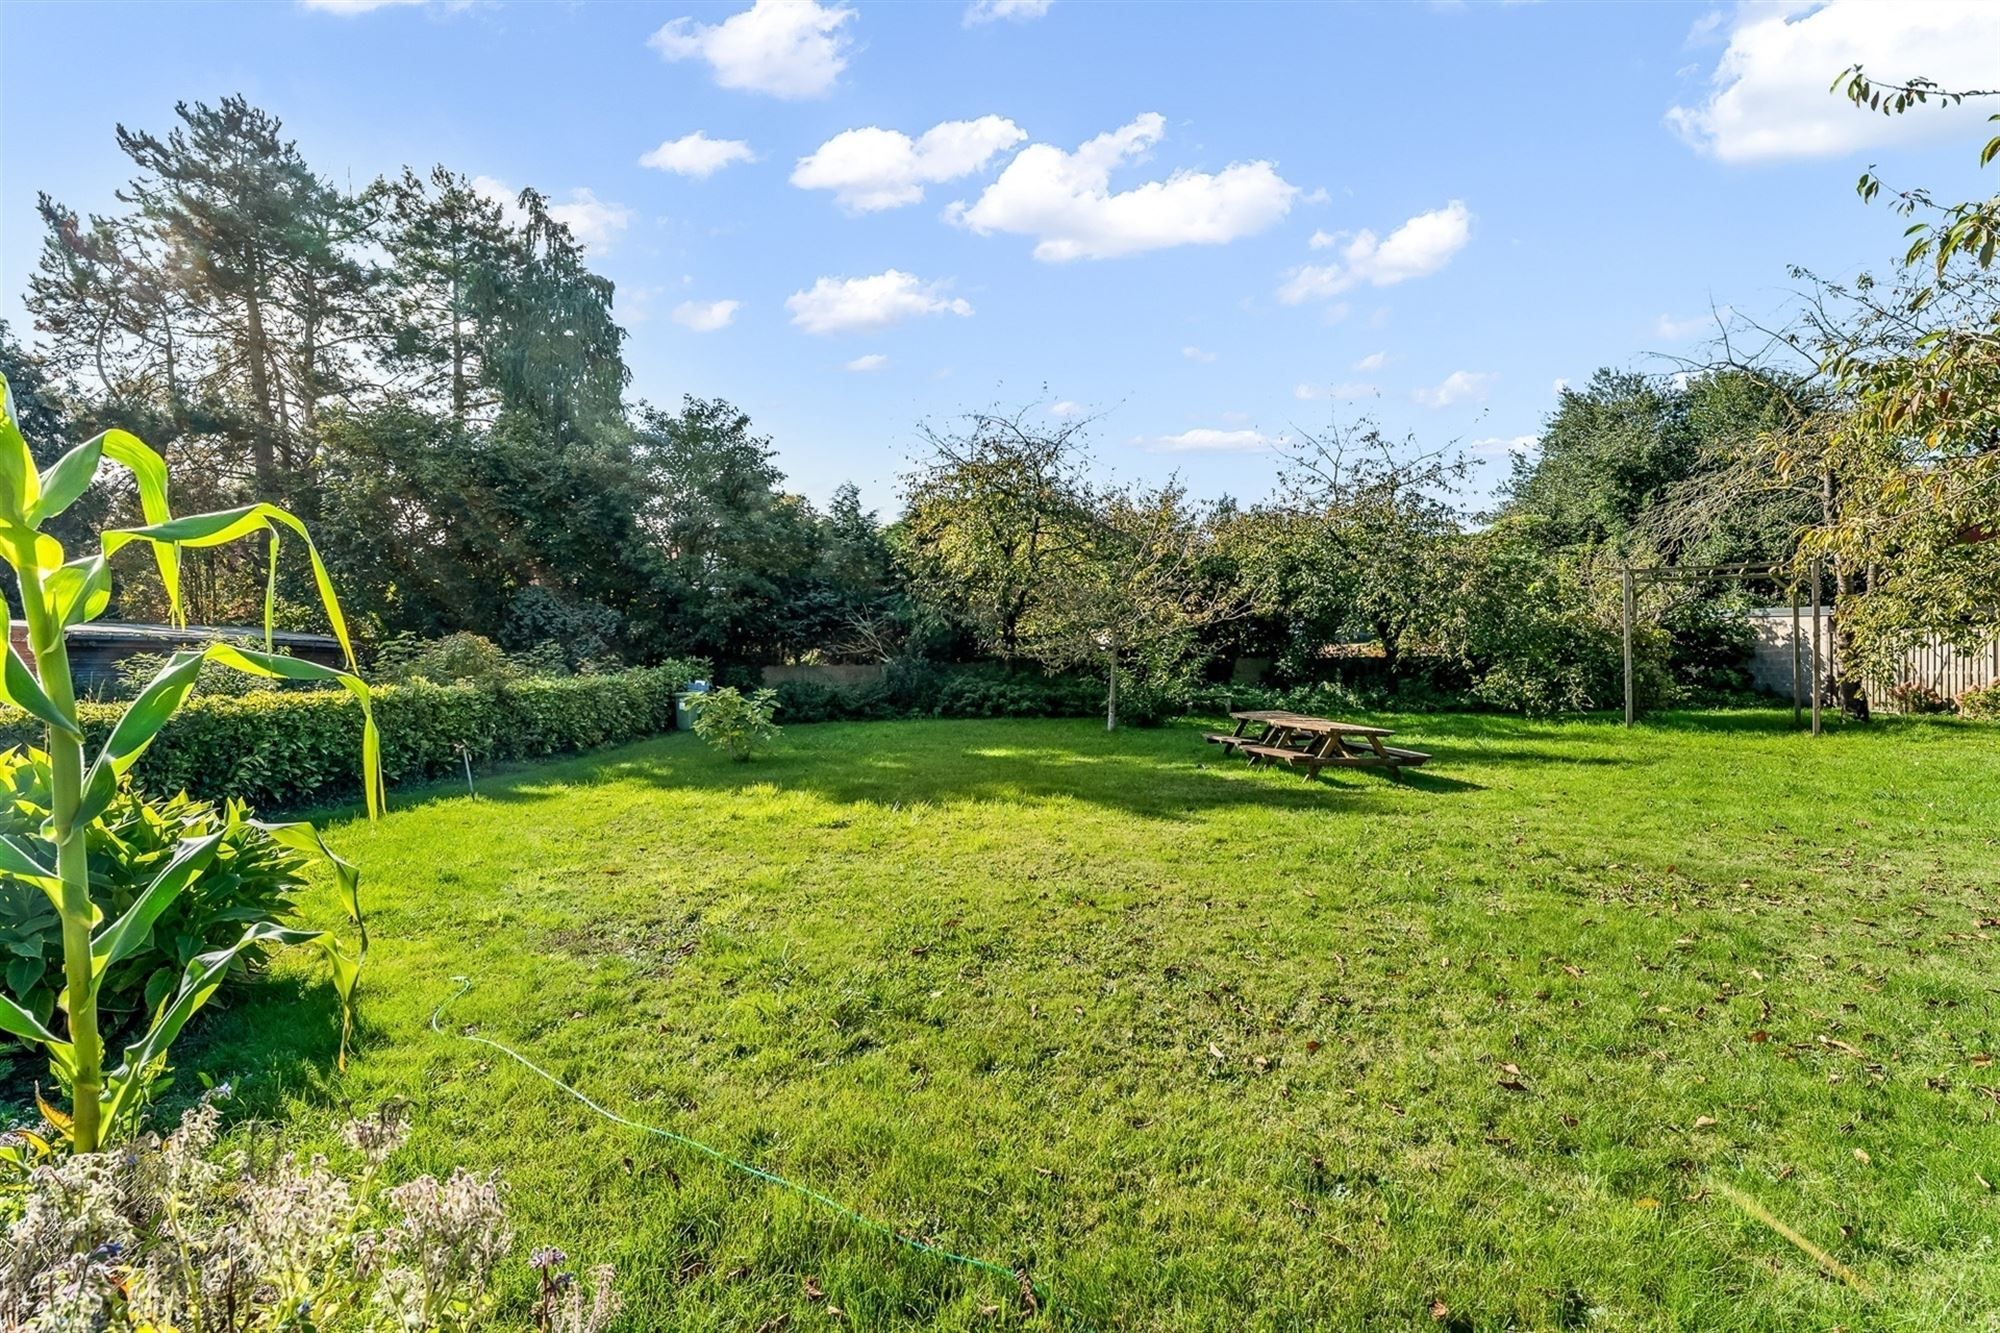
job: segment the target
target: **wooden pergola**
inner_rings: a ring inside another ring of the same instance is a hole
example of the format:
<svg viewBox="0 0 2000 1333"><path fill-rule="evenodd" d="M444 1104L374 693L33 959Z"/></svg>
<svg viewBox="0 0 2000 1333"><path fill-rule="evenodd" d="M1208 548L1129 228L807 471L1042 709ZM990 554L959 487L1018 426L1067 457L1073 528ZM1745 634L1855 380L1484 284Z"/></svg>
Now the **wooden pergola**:
<svg viewBox="0 0 2000 1333"><path fill-rule="evenodd" d="M1722 579L1784 582L1789 586L1792 624L1792 696L1795 726L1801 724L1809 697L1811 734L1821 735L1822 669L1821 638L1823 569L1821 560L1812 560L1808 574L1811 623L1811 663L1802 661L1801 590L1796 576L1787 564L1749 562L1696 566L1625 567L1623 574L1623 634L1624 724L1629 727L1636 721L1633 644L1636 613L1636 594L1639 583L1694 583Z"/></svg>

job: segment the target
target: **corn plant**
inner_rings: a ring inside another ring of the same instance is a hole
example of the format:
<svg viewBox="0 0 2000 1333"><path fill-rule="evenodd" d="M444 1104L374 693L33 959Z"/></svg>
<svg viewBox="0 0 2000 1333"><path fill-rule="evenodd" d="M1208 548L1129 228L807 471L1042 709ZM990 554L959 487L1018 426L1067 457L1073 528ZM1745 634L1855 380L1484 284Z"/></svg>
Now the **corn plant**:
<svg viewBox="0 0 2000 1333"><path fill-rule="evenodd" d="M324 565L299 519L268 503L176 519L170 510L164 458L130 433L113 429L71 449L40 473L17 423L11 393L0 375L0 557L16 574L33 667L14 648L4 608L0 615L9 642L0 666L0 699L32 714L45 726L50 782L49 814L36 835L0 835L0 871L47 893L61 919L65 986L57 1001L67 1020L67 1035L58 1035L21 1004L0 993L0 1029L41 1044L70 1100L69 1113L47 1108L79 1152L90 1152L132 1124L175 1036L221 984L233 960L246 949L288 944L314 945L328 956L343 1009L341 1058L344 1062L356 982L366 943L355 868L332 854L307 824L263 825L281 843L326 857L359 941L351 954L334 933L286 928L268 920L251 923L235 943L196 956L117 1064L107 1070L97 1011L98 991L107 970L141 947L158 917L214 859L221 836L185 837L165 866L116 920L105 922L90 898L85 835L116 797L120 782L191 692L203 663L210 660L258 677L338 683L357 697L363 717L361 780L371 819L380 811L383 789L370 692L359 676L347 626ZM213 547L262 534L269 556L263 651L223 643L175 654L127 707L100 744L88 742L79 718L65 641L66 629L102 616L110 601L112 555L135 543L150 550L176 623L184 623L180 576L181 550ZM347 670L331 668L271 652L279 543L286 531L303 540L326 617L344 654ZM73 558L40 527L78 501L106 463L127 470L135 485L144 524L102 532L99 551Z"/></svg>

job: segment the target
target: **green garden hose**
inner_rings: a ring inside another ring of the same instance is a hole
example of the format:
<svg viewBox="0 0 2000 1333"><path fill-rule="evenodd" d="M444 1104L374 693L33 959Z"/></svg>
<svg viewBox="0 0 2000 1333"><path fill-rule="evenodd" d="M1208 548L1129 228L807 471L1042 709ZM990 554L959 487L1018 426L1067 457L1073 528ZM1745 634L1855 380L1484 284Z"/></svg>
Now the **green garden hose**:
<svg viewBox="0 0 2000 1333"><path fill-rule="evenodd" d="M1075 1312L1054 1299L1040 1283L1033 1280L1024 1269L1015 1269L981 1258L961 1254L927 1243L868 1217L825 1194L738 1159L698 1140L617 1114L509 1046L480 1035L449 1030L441 1024L445 1009L472 989L472 980L462 976L453 978L459 988L436 1007L429 1023L433 1031L498 1051L578 1101L595 1114L611 1122L683 1146L741 1174L790 1191L837 1214L865 1230L876 1233L916 1252L1006 1279L1025 1299L1031 1296L1038 1307L1059 1314L1085 1330L1090 1327Z"/></svg>

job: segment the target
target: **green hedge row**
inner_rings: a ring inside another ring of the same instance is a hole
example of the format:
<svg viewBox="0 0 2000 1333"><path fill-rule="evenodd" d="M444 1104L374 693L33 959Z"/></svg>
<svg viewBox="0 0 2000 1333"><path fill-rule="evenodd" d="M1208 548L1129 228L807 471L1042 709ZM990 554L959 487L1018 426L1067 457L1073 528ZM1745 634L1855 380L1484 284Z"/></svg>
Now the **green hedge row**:
<svg viewBox="0 0 2000 1333"><path fill-rule="evenodd" d="M415 684L377 687L375 709L382 740L385 778L391 785L446 777L461 771L460 747L469 749L475 765L540 757L644 738L673 728L674 696L700 668L672 664L600 675L524 679L488 686ZM183 790L206 800L238 796L262 811L359 798L359 706L344 690L194 697L159 735L134 769L141 787L162 796ZM40 726L27 713L0 709L0 746L43 744ZM109 732L123 705L85 703L79 709L93 745Z"/></svg>
<svg viewBox="0 0 2000 1333"><path fill-rule="evenodd" d="M893 662L882 683L842 689L810 681L786 681L776 687L780 725L841 721L919 718L1077 717L1103 712L1105 684L1100 680L1070 675L1049 676L1036 671L1008 672L988 666L949 667L917 662Z"/></svg>

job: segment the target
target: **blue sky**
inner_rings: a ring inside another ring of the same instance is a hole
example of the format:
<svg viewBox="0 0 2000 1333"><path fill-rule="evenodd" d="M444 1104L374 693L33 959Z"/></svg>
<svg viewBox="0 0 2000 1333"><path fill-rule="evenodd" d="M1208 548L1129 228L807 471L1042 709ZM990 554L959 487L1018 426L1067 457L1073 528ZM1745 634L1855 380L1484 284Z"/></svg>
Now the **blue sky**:
<svg viewBox="0 0 2000 1333"><path fill-rule="evenodd" d="M343 181L438 162L509 189L532 184L566 205L598 268L616 281L636 395L671 404L684 392L735 400L773 437L794 487L819 500L848 478L889 511L919 423L990 405L1093 415L1097 457L1116 476L1154 480L1178 469L1200 494L1261 495L1277 468L1270 441L1360 410L1427 442L1474 441L1492 476L1555 404L1555 385L1607 364L1670 368L1664 357L1698 355L1715 306L1764 320L1783 316L1794 262L1836 275L1885 266L1901 222L1853 197L1862 166L1956 199L1992 187L1972 166L1981 127L1962 113L1891 122L1864 117L1824 91L1843 64L1989 86L2000 81L2000 5L1839 0L1826 6L1635 4L1126 5L1007 3L534 4L530 3L266 3L0 6L0 314L24 329L21 295L39 243L35 192L100 212L129 172L113 141L114 124L165 130L175 101L241 93L282 117L316 168Z"/></svg>

